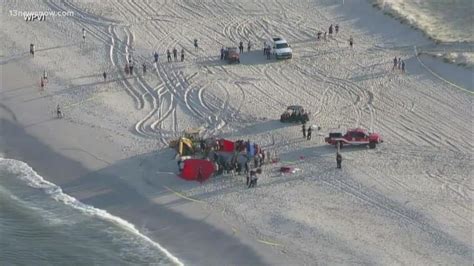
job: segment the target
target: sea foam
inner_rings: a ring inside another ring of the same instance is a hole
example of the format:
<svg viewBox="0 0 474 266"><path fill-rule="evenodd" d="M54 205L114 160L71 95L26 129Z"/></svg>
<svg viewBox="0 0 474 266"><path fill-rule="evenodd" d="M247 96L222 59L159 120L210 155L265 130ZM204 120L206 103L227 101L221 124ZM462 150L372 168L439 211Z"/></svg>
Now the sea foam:
<svg viewBox="0 0 474 266"><path fill-rule="evenodd" d="M138 236L165 254L171 261L177 265L184 265L182 262L159 244L140 232L134 225L119 217L112 215L106 211L83 203L79 201L75 198L63 192L60 186L46 180L34 171L30 166L23 162L17 160L0 158L0 168L4 171L10 172L16 175L30 187L43 190L47 194L53 199L64 204L80 211L85 214L113 223L121 228Z"/></svg>

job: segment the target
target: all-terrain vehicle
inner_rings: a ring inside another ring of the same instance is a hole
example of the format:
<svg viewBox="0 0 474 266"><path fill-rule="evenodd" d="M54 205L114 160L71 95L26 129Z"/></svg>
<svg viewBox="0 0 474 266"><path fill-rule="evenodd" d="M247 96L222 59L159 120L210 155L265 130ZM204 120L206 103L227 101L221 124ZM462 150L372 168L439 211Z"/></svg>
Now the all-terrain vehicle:
<svg viewBox="0 0 474 266"><path fill-rule="evenodd" d="M383 142L382 137L377 133L370 133L366 130L361 128L356 128L354 129L350 129L344 134L340 132L333 132L329 133L329 136L325 138L325 142L329 144L337 146L338 144L341 149L345 145L369 145L369 148L374 149L378 143L379 144Z"/></svg>
<svg viewBox="0 0 474 266"><path fill-rule="evenodd" d="M280 120L281 122L286 123L300 123L304 124L309 121L309 114L305 111L303 107L298 105L291 105L293 106L288 106L286 111L281 115Z"/></svg>
<svg viewBox="0 0 474 266"><path fill-rule="evenodd" d="M224 59L228 61L230 63L240 63L240 55L237 47L227 47L224 51Z"/></svg>

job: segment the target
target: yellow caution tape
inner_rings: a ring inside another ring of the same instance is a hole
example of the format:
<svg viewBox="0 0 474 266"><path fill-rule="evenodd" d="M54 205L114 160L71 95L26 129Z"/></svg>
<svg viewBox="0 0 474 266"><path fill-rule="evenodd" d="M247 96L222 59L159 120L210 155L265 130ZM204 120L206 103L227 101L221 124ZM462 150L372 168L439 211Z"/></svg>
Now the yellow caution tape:
<svg viewBox="0 0 474 266"><path fill-rule="evenodd" d="M258 242L273 246L282 246L282 244L277 243L263 240L259 239L257 239Z"/></svg>
<svg viewBox="0 0 474 266"><path fill-rule="evenodd" d="M173 190L170 188L166 186L162 186L166 189L172 192L177 195L177 196L182 198L185 199L195 202L200 203L206 203L206 202L199 200L188 197L183 194Z"/></svg>

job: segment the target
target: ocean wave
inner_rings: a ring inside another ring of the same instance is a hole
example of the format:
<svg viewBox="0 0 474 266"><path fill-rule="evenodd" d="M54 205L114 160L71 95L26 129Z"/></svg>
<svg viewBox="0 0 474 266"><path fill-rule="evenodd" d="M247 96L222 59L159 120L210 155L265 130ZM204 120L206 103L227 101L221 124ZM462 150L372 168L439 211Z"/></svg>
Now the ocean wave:
<svg viewBox="0 0 474 266"><path fill-rule="evenodd" d="M445 42L474 42L474 32L472 26L473 20L472 16L473 8L472 0L454 0L450 1L442 0L431 0L427 1L413 0L370 0L371 3L382 10L387 14L392 16L423 31L428 36L436 41Z"/></svg>
<svg viewBox="0 0 474 266"><path fill-rule="evenodd" d="M167 256L169 260L177 265L183 265L182 262L159 244L140 232L134 225L119 217L112 215L106 211L83 203L79 201L75 198L63 192L61 188L55 184L46 180L35 172L32 168L25 163L17 160L0 158L0 168L1 170L19 177L19 179L25 182L29 186L36 189L40 189L56 201L64 203L64 204L82 212L87 215L101 219L105 221L110 222L127 231L137 236L150 244Z"/></svg>

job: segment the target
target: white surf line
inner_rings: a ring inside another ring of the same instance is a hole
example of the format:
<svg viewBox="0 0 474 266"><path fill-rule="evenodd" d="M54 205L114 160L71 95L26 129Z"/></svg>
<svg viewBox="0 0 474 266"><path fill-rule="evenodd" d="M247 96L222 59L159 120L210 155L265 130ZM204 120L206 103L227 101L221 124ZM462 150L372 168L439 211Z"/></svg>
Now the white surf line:
<svg viewBox="0 0 474 266"><path fill-rule="evenodd" d="M6 161L8 166L11 164L21 164L20 168L24 174L20 178L21 180L26 182L28 186L38 189L41 189L53 199L64 204L80 211L85 214L110 222L138 236L161 251L174 263L179 266L184 265L181 261L158 243L153 241L152 239L142 233L131 223L117 216L111 214L105 210L96 208L92 205L88 205L63 192L61 187L53 183L46 180L38 174L29 166L25 163L20 161L9 159L0 159L0 163Z"/></svg>
<svg viewBox="0 0 474 266"><path fill-rule="evenodd" d="M417 48L415 44L414 48L415 56L420 64L428 71L433 75L443 81L449 84L458 89L466 92L472 94L474 94L474 92L472 91L470 91L451 82L445 79L436 73L423 63L421 59L419 58Z"/></svg>

